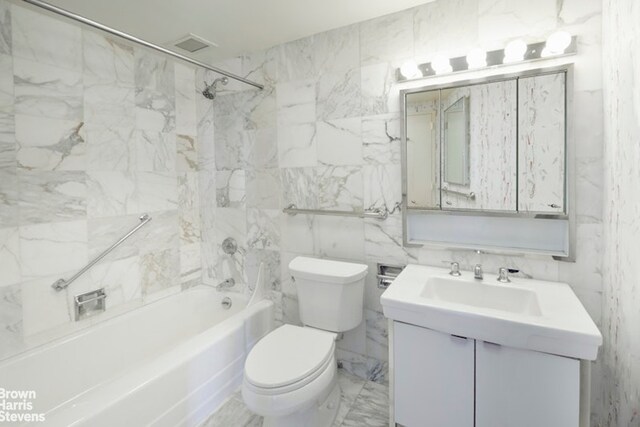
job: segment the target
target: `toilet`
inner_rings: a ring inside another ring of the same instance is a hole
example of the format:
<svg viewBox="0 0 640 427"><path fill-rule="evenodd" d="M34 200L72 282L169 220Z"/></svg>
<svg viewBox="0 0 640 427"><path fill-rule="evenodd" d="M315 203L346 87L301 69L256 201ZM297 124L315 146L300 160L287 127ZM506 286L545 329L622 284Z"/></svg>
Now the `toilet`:
<svg viewBox="0 0 640 427"><path fill-rule="evenodd" d="M288 264L297 288L300 318L303 326L283 325L265 336L251 350L245 362L242 395L247 408L264 417L264 427L329 427L337 415L340 399L340 389L337 382L336 339L339 333L356 328L362 321L364 284L367 271L367 265L304 257L297 257Z"/></svg>

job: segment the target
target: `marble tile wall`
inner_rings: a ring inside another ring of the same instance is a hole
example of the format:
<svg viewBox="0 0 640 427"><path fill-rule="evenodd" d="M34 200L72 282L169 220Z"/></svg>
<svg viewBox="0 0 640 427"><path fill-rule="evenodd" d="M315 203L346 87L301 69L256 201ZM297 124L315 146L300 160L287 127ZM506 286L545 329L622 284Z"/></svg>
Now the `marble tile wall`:
<svg viewBox="0 0 640 427"><path fill-rule="evenodd" d="M215 188L210 177L214 172L212 156L212 104L196 97L196 80L201 87L202 72L138 47L9 2L0 1L0 359L138 306L201 281L201 246L203 235L200 213L215 203ZM153 220L63 292L56 292L49 286L60 277L68 278L137 223L140 214L149 213ZM79 322L73 322L73 295L102 287L107 290L107 313Z"/></svg>
<svg viewBox="0 0 640 427"><path fill-rule="evenodd" d="M640 320L640 289L637 284L640 271L638 262L640 231L638 227L638 213L640 209L640 198L638 191L640 172L640 67L640 31L637 24L640 20L640 4L634 0L609 1L604 1L603 47L605 118L605 160L604 282L603 333L605 341L603 363L605 380L604 409L601 425L616 427L640 425Z"/></svg>
<svg viewBox="0 0 640 427"><path fill-rule="evenodd" d="M339 356L345 368L367 378L384 381L387 361L387 331L374 275L376 263L443 265L454 259L466 268L481 261L489 272L503 266L519 268L524 276L569 282L597 323L601 324L602 278L602 136L601 4L599 0L546 0L539 2L484 0L439 0L412 9L283 44L261 52L230 59L220 63L267 85L264 91L229 92L215 101L215 162L218 177L216 207L217 216L227 218L216 226L217 240L233 234L242 243L239 256L217 265L253 283L259 259L268 261L271 296L278 305L279 321L299 323L296 292L286 265L296 255L321 256L368 263L370 269L365 292L364 323L339 343ZM402 248L402 216L393 213L386 221L308 215L286 216L280 210L293 202L300 208L341 209L358 212L370 207L392 208L401 196L399 85L395 83L394 70L407 59L428 60L438 54L463 55L472 47L500 48L517 36L536 42L561 27L578 36L578 54L575 58L574 111L577 149L576 160L577 262L571 263L556 262L546 257L479 255L470 252ZM594 421L601 415L601 368L595 363L592 388Z"/></svg>

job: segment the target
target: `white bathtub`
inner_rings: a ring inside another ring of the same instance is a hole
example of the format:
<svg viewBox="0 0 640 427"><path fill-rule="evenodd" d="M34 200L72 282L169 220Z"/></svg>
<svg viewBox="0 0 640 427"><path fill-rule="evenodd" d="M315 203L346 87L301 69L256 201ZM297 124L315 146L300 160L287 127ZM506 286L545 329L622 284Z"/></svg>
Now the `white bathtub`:
<svg viewBox="0 0 640 427"><path fill-rule="evenodd" d="M247 298L239 294L229 293L221 294L211 287L199 286L153 303L124 315L109 320L94 327L15 357L0 364L0 387L9 390L34 390L36 395L31 413L44 413L46 426L193 426L202 421L235 389L241 384L244 361L254 343L273 328L273 304L265 299L247 308ZM221 303L224 296L232 298L232 308L225 310Z"/></svg>

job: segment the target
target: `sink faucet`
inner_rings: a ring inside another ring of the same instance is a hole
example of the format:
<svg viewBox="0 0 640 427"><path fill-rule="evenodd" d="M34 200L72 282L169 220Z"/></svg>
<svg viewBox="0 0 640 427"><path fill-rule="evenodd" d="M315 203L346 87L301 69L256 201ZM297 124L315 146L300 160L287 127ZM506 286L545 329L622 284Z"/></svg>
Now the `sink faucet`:
<svg viewBox="0 0 640 427"><path fill-rule="evenodd" d="M507 268L501 267L498 271L498 279L497 277L498 282L505 283L510 283L511 281L509 278L508 273L509 275L509 271Z"/></svg>
<svg viewBox="0 0 640 427"><path fill-rule="evenodd" d="M233 278L229 278L220 283L216 286L216 289L220 291L221 290L228 289L234 286L235 285L235 281Z"/></svg>
<svg viewBox="0 0 640 427"><path fill-rule="evenodd" d="M481 264L476 264L474 267L473 271L474 273L474 279L481 280L483 279L483 273Z"/></svg>

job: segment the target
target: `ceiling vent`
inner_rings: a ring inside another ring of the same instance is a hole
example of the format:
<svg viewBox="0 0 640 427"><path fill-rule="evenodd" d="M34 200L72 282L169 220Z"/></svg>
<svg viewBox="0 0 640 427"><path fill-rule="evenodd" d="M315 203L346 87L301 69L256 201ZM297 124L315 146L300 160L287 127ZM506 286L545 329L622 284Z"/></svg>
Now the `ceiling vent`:
<svg viewBox="0 0 640 427"><path fill-rule="evenodd" d="M215 43L207 40L203 38L190 33L183 37L171 43L174 46L191 53L197 52L210 47L215 47L219 46Z"/></svg>

